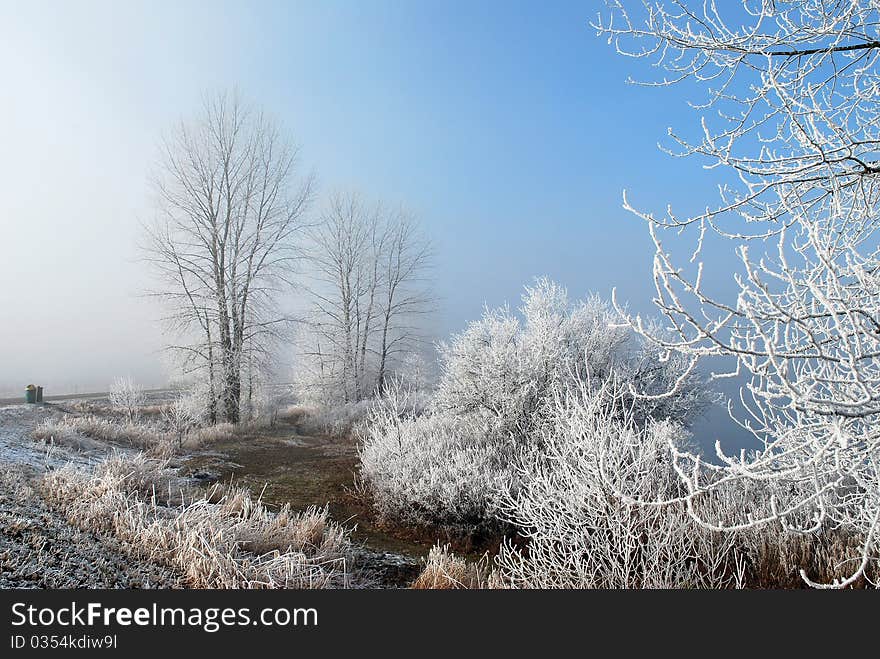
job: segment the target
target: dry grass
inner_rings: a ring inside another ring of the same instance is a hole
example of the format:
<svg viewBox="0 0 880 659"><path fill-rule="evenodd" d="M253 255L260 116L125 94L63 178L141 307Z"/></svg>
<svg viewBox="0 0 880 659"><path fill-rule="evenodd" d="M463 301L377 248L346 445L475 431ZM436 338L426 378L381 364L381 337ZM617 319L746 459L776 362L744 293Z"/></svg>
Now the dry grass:
<svg viewBox="0 0 880 659"><path fill-rule="evenodd" d="M122 422L117 422L94 415L74 416L65 414L64 417L47 419L38 425L32 432L32 437L39 440L61 443L79 434L92 438L147 450L156 446L168 439L168 434L156 427L151 425Z"/></svg>
<svg viewBox="0 0 880 659"><path fill-rule="evenodd" d="M67 407L75 412L88 415L93 415L110 416L115 412L112 407L107 401L81 400L70 403Z"/></svg>
<svg viewBox="0 0 880 659"><path fill-rule="evenodd" d="M803 569L811 580L820 583L831 583L836 579L842 580L851 574L860 561L864 538L840 529L826 529L820 534L794 534L772 529L753 536L746 551L748 558L745 585L750 588L787 589L807 587L799 573ZM868 566L867 576L872 583L880 583L880 572L875 561ZM858 588L870 587L863 576L853 587Z"/></svg>
<svg viewBox="0 0 880 659"><path fill-rule="evenodd" d="M348 437L360 423L365 421L373 401L366 400L354 403L341 404L331 407L300 405L289 405L279 410L277 418L284 419L295 423L302 434L313 435L325 435L336 438Z"/></svg>
<svg viewBox="0 0 880 659"><path fill-rule="evenodd" d="M119 409L113 407L107 400L81 400L70 403L66 406L71 410L78 413L88 415L98 415L104 417L118 417L123 415ZM142 416L158 418L174 404L166 401L166 403L152 403L137 406L137 413Z"/></svg>
<svg viewBox="0 0 880 659"><path fill-rule="evenodd" d="M196 494L185 481L181 480L174 469L169 467L167 461L153 458L143 453L125 455L117 453L99 463L95 468L93 478L97 481L114 484L127 493L135 495L141 499L151 501L163 506L180 505L194 498Z"/></svg>
<svg viewBox="0 0 880 659"><path fill-rule="evenodd" d="M215 425L196 428L190 431L184 436L182 444L183 448L193 449L216 442L232 439L235 435L236 431L236 427L230 423L220 423Z"/></svg>
<svg viewBox="0 0 880 659"><path fill-rule="evenodd" d="M134 457L116 456L103 463L92 473L86 473L69 466L43 476L40 491L47 502L64 513L70 523L82 529L115 537L133 554L171 567L182 574L188 586L194 588L323 588L347 585L347 557L350 545L347 531L329 519L326 510L316 508L295 514L286 506L276 513L270 511L246 489L215 490L207 495L187 499L188 492L182 490L179 504L162 495L166 489L173 493L165 463L139 455Z"/></svg>
<svg viewBox="0 0 880 659"><path fill-rule="evenodd" d="M143 450L151 457L162 459L172 457L179 448L192 450L213 442L229 439L234 436L235 428L232 424L225 423L191 429L181 437L176 433L166 430L157 424L116 421L91 414L82 416L65 415L60 418L47 419L38 425L31 433L33 438L44 442L77 446L82 436Z"/></svg>
<svg viewBox="0 0 880 659"><path fill-rule="evenodd" d="M141 415L155 417L159 417L169 409L174 403L160 403L158 404L148 404L139 406L138 410Z"/></svg>
<svg viewBox="0 0 880 659"><path fill-rule="evenodd" d="M488 556L476 563L471 563L457 556L450 551L449 545L442 546L438 544L431 549L426 560L426 565L422 572L411 585L411 589L479 589L497 587L496 578L491 572L488 565Z"/></svg>

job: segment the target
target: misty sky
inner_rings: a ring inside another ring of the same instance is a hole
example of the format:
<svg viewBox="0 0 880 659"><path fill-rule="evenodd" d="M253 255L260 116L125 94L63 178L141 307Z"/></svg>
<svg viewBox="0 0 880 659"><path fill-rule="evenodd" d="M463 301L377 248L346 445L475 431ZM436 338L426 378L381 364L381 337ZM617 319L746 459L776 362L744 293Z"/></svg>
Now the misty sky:
<svg viewBox="0 0 880 659"><path fill-rule="evenodd" d="M685 212L714 201L714 180L694 162L671 159L656 148L669 127L697 129L698 115L686 106L687 90L651 90L625 84L646 69L618 55L588 26L600 3L425 2L141 3L16 3L0 0L0 60L3 102L0 106L0 310L0 390L36 381L56 390L103 389L115 375L130 374L146 385L161 385L168 379L161 355L160 310L139 294L150 285L136 249L140 221L150 218L148 175L154 165L158 140L176 120L196 114L203 93L234 87L278 118L301 146L304 166L317 172L321 192L347 188L416 210L437 247L436 288L442 300L435 333L442 337L480 315L482 307L517 301L523 284L544 273L564 283L574 297L593 290L608 296L613 285L639 311L650 310L652 247L644 225L620 208L624 187L639 206L661 212L669 202ZM720 253L716 277L723 283L731 276Z"/></svg>

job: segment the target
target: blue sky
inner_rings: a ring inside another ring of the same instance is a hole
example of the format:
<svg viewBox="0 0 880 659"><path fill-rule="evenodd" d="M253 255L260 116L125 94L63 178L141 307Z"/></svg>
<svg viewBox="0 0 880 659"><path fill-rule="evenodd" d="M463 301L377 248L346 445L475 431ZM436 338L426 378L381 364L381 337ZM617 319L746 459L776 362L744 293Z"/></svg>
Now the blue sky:
<svg viewBox="0 0 880 659"><path fill-rule="evenodd" d="M13 309L16 320L0 329L0 388L23 378L89 388L126 371L151 384L162 380L156 310L137 295L145 284L135 248L138 219L149 215L147 178L160 136L176 119L194 114L202 93L235 86L282 121L301 146L304 166L317 172L321 192L347 188L416 210L437 247L436 288L443 301L435 332L442 337L479 315L483 306L517 301L523 284L546 274L565 284L574 297L593 290L607 296L614 285L636 310L650 310L652 247L643 223L620 208L623 188L646 210L662 211L668 202L686 212L714 201L713 178L694 161L673 160L656 149L668 126L693 130L700 116L686 106L686 89L652 90L625 84L628 76L649 73L641 63L617 56L589 25L601 3L482 2L18 3L0 1L0 62L4 83L0 116L0 221L4 257L0 263L3 309ZM729 259L714 254L718 282L730 281Z"/></svg>
<svg viewBox="0 0 880 659"><path fill-rule="evenodd" d="M324 188L353 187L388 200L404 202L418 211L438 245L438 287L445 300L444 330L455 328L479 313L481 306L517 298L521 285L537 275L548 274L566 283L575 294L594 289L607 294L615 284L640 308L648 301L650 245L642 224L621 210L621 191L627 186L635 199L662 210L668 200L692 207L694 179L705 178L697 163L677 162L658 152L656 144L671 123L695 120L680 94L639 88L624 84L634 62L616 56L588 25L598 6L593 3L342 3L319 9L290 8L253 13L245 23L254 38L236 79L246 93L280 114L299 137L306 161L315 165Z"/></svg>

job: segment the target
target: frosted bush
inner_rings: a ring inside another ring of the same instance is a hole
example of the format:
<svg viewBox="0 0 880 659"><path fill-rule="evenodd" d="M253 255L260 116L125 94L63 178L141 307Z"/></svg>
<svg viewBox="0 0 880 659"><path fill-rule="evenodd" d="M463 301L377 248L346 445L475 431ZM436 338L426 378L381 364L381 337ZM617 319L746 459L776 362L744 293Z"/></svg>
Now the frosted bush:
<svg viewBox="0 0 880 659"><path fill-rule="evenodd" d="M473 420L442 414L416 416L401 414L399 401L385 399L374 407L361 431L361 474L369 488L379 513L385 517L418 524L483 525L492 517L492 496L511 475L508 468L513 447L511 442L487 441L488 428L475 426Z"/></svg>
<svg viewBox="0 0 880 659"><path fill-rule="evenodd" d="M214 400L208 380L196 380L188 383L182 383L172 403L177 409L176 414L190 419L197 425L205 424L213 422L212 415L212 407L215 408L214 418L216 418L216 407L218 401Z"/></svg>
<svg viewBox="0 0 880 659"><path fill-rule="evenodd" d="M332 373L320 371L307 362L303 363L294 379L293 394L302 405L303 413L300 427L309 432L318 432L335 436L343 436L348 434L367 418L371 408L377 400L398 396L405 392L409 405L421 412L425 411L431 402L436 375L423 356L413 352L404 358L399 368L385 376L381 389L371 390L369 396L359 400L346 402L340 394L342 390Z"/></svg>
<svg viewBox="0 0 880 659"><path fill-rule="evenodd" d="M410 353L404 357L399 367L395 370L390 379L391 382L396 381L398 385L403 387L412 392L419 392L426 397L436 388L438 375L435 362L429 360L422 353ZM387 382L386 389L390 386Z"/></svg>
<svg viewBox="0 0 880 659"><path fill-rule="evenodd" d="M684 374L685 363L672 359L658 365L645 354L645 347L630 329L620 326L621 318L608 304L595 295L571 304L565 288L543 277L525 290L518 316L507 307L486 311L482 319L473 323L447 343L441 344L441 375L435 403L437 410L459 414L476 414L486 419L499 433L526 436L541 426L548 415L549 393L555 388L575 388L586 381L597 387L614 373L621 380L640 385L640 392L664 391ZM686 376L677 396L662 399L640 398L633 401L633 413L640 419L673 417L680 422L690 421L710 398L695 376Z"/></svg>
<svg viewBox="0 0 880 659"><path fill-rule="evenodd" d="M726 528L743 519L765 517L774 510L795 506L810 490L810 485L791 479L760 483L720 479L712 495L687 501L681 499L688 491L679 478L669 447L687 448L687 432L672 421L638 423L626 411L626 400L611 382L598 391L586 388L554 392L553 421L546 426L542 440L517 453L511 487L506 488L496 504L502 517L515 525L528 542L525 552L506 543L495 560L500 579L507 587L564 588L797 587L804 584L798 573L804 567L811 578L833 581L849 574L852 566L860 561L864 539L842 527L827 526L808 533L796 533L786 524L747 526L732 534L708 527L701 519L710 517ZM811 510L794 511L788 521L806 527L811 521ZM864 574L867 585L877 580L876 565Z"/></svg>
<svg viewBox="0 0 880 659"><path fill-rule="evenodd" d="M398 380L375 405L361 433L362 475L380 511L390 517L445 524L498 524L493 504L501 487L515 488L519 475L512 464L519 450L539 450L549 428L559 425L557 398L573 392L596 391L595 401L609 405L609 414L620 414L624 408L636 424L670 416L682 423L698 412L709 397L693 376L686 376L678 396L655 400L616 394L620 400L608 400L600 393L611 378L639 383L650 392L653 382L662 387L683 374L678 362L668 361L660 368L648 363L642 348L628 329L618 326L619 317L597 296L572 304L564 288L545 278L526 288L519 316L506 308L491 310L441 347L441 371L437 392L430 401Z"/></svg>
<svg viewBox="0 0 880 659"><path fill-rule="evenodd" d="M203 417L201 408L192 404L192 396L184 394L179 396L170 404L162 408L161 415L162 421L172 435L174 444L177 449L181 448L185 436L199 425Z"/></svg>
<svg viewBox="0 0 880 659"><path fill-rule="evenodd" d="M298 425L302 432L313 434L323 434L335 437L343 437L348 435L366 419L373 404L372 400L363 400L356 402L335 405L330 407L318 406L309 406L297 408L302 412Z"/></svg>
<svg viewBox="0 0 880 659"><path fill-rule="evenodd" d="M507 487L499 501L502 516L514 524L529 541L526 553L506 543L495 560L504 584L511 587L546 588L635 588L718 587L741 584L743 576L741 556L733 551L735 538L701 528L688 514L684 506L662 508L637 505L618 496L616 487L637 493L647 500L677 496L681 488L672 467L667 445L686 442L686 431L672 421L650 421L640 426L627 410L624 399L609 383L597 392L583 385L576 390L553 389L552 418L541 441L519 452L515 460L516 487Z"/></svg>
<svg viewBox="0 0 880 659"><path fill-rule="evenodd" d="M109 399L112 407L123 414L131 424L138 420L140 413L140 409L146 401L146 397L143 388L136 384L134 380L130 377L120 377L115 380L111 386L109 394Z"/></svg>
<svg viewBox="0 0 880 659"><path fill-rule="evenodd" d="M415 384L412 379L395 376L389 379L383 393L373 401L371 408L390 410L399 418L414 418L429 412L432 404L432 397L429 391Z"/></svg>

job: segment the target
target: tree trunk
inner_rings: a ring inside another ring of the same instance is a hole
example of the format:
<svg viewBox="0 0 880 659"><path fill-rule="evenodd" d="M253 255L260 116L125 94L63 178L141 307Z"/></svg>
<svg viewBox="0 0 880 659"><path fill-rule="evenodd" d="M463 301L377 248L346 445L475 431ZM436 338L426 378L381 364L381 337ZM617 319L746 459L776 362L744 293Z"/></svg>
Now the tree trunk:
<svg viewBox="0 0 880 659"><path fill-rule="evenodd" d="M207 407L207 411L209 423L213 425L217 423L217 402L216 379L216 372L213 349L212 336L210 326L210 321L206 310L205 315L205 328L208 346L208 360L209 386L209 398Z"/></svg>

